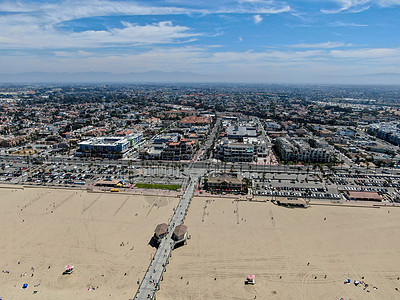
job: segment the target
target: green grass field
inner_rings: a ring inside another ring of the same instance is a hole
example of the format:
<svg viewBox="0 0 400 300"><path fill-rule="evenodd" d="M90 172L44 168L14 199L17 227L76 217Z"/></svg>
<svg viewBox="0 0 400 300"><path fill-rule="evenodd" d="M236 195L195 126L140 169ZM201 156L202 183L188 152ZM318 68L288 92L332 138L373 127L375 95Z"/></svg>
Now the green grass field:
<svg viewBox="0 0 400 300"><path fill-rule="evenodd" d="M138 183L137 183L136 182L135 187L139 188L152 189L156 189L171 190L175 190L175 191L181 188L181 185L176 185L158 184Z"/></svg>

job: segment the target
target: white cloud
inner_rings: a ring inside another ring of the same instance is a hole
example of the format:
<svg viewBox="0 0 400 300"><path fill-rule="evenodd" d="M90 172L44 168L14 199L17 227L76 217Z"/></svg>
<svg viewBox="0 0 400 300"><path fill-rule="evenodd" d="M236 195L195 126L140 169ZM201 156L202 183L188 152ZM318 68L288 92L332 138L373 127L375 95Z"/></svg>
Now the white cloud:
<svg viewBox="0 0 400 300"><path fill-rule="evenodd" d="M378 0L379 5L383 6L383 7L395 5L400 5L400 0Z"/></svg>
<svg viewBox="0 0 400 300"><path fill-rule="evenodd" d="M148 6L126 1L94 0L81 1L75 0L67 0L62 2L38 3L33 4L27 1L7 2L0 3L0 11L13 13L0 15L0 42L3 49L16 48L58 49L67 48L91 48L115 45L128 46L145 44L174 43L183 43L193 41L200 33L194 33L192 29L186 26L180 26L174 25L170 22L162 22L143 25L123 23L124 28L117 28L113 25L106 29L101 30L88 28L88 30L80 32L69 31L63 27L64 22L85 18L116 15L164 15L200 13L204 14L223 13L253 13L257 10L257 16L253 19L256 23L262 20L261 14L277 14L290 11L290 6L278 4L273 1L257 1L233 7L227 10L218 8L206 9L197 9L181 7L174 7Z"/></svg>
<svg viewBox="0 0 400 300"><path fill-rule="evenodd" d="M334 22L329 24L329 26L336 27L368 27L368 25L366 24L351 23L347 23L339 21L338 22Z"/></svg>
<svg viewBox="0 0 400 300"><path fill-rule="evenodd" d="M223 7L223 5L213 7L209 7L205 3L202 9L188 8L184 6L180 7L171 6L141 5L135 2L102 0L88 0L84 1L74 0L66 0L56 3L37 3L33 4L28 1L24 2L11 2L0 3L0 11L5 12L23 13L25 12L34 14L40 18L44 22L49 22L58 23L64 21L101 16L118 15L159 15L190 14L194 13L207 14L232 13L254 13L277 14L290 11L290 6L279 1L265 0L249 0L239 1L240 5L230 5L229 9Z"/></svg>
<svg viewBox="0 0 400 300"><path fill-rule="evenodd" d="M221 9L215 12L224 14L223 13L227 14L234 13L243 13L250 14L254 13L263 14L279 14L289 12L291 11L291 7L288 5L280 7L243 7L237 8Z"/></svg>
<svg viewBox="0 0 400 300"><path fill-rule="evenodd" d="M328 49L333 48L350 47L354 45L350 44L346 44L341 42L332 42L328 41L330 42L320 43L308 44L304 43L302 44L298 44L290 45L290 47L297 48L313 48Z"/></svg>
<svg viewBox="0 0 400 300"><path fill-rule="evenodd" d="M369 4L375 4L384 7L386 7L394 5L400 5L400 0L333 0L339 7L335 9L322 9L321 12L328 14L332 14L346 11L347 12L355 13L359 13L369 9L371 8L371 5L366 5Z"/></svg>
<svg viewBox="0 0 400 300"><path fill-rule="evenodd" d="M195 33L191 33L189 28L185 26L175 26L171 21L167 21L144 25L140 25L123 22L123 27L106 30L90 30L79 32L72 32L58 31L52 27L44 28L37 26L14 26L7 28L10 30L0 32L0 40L3 49L8 48L22 48L56 49L79 48L95 48L113 46L127 46L149 44L159 44L177 42L187 42L192 41L194 37L200 35Z"/></svg>
<svg viewBox="0 0 400 300"><path fill-rule="evenodd" d="M91 17L116 15L159 15L182 14L188 11L177 7L153 7L140 5L130 2L99 0L80 1L72 0L58 3L38 3L32 4L28 2L12 2L0 3L0 11L14 13L0 15L0 39L1 47L5 49L16 48L60 49L65 48L92 48L113 45L127 45L167 43L176 42L187 42L199 34L190 33L190 28L183 26L176 26L169 22L164 22L142 25L123 23L123 28L116 28L112 26L103 30L88 30L80 32L67 31L61 26L62 22Z"/></svg>
<svg viewBox="0 0 400 300"><path fill-rule="evenodd" d="M43 22L49 22L58 23L63 21L100 16L119 15L158 15L181 14L188 13L191 11L177 7L159 7L145 6L130 2L99 0L94 0L82 1L73 0L56 3L38 3L32 4L28 2L9 2L4 4L0 4L0 11L9 12L32 12L38 19L42 19Z"/></svg>
<svg viewBox="0 0 400 300"><path fill-rule="evenodd" d="M254 23L257 24L261 22L262 22L263 18L259 15L254 15L253 19L254 17Z"/></svg>
<svg viewBox="0 0 400 300"><path fill-rule="evenodd" d="M369 48L365 49L343 50L330 50L330 54L332 57L348 59L362 60L369 61L374 61L378 60L380 61L391 60L394 58L400 59L400 49L396 48Z"/></svg>
<svg viewBox="0 0 400 300"><path fill-rule="evenodd" d="M347 11L354 8L356 9L352 12L357 12L362 6L370 2L372 0L336 0L334 1L338 4L339 8L330 10L322 9L321 12L329 14L342 12L343 11Z"/></svg>

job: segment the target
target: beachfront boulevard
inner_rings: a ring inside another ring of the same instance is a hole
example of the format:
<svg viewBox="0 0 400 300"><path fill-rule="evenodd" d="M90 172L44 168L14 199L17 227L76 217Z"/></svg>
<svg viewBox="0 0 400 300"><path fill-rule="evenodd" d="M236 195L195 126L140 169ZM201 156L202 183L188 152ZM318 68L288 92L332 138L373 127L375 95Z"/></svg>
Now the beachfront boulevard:
<svg viewBox="0 0 400 300"><path fill-rule="evenodd" d="M172 237L175 227L183 223L196 187L200 178L193 176L191 176L184 194L176 209L174 214L169 224L167 236L162 240L157 250L143 279L135 297L135 299L155 299L155 295L160 286L160 282L163 278L163 274L165 270L175 243Z"/></svg>

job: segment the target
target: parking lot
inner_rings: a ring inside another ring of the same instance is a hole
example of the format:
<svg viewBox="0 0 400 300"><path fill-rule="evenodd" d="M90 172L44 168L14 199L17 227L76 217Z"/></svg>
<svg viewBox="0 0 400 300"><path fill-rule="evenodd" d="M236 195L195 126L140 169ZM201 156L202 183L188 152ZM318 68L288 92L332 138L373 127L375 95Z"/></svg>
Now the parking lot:
<svg viewBox="0 0 400 300"><path fill-rule="evenodd" d="M145 182L161 184L177 184L181 185L185 177L182 173L182 169L177 167L157 166L144 166L140 167L131 165L124 165L118 164L114 165L103 163L60 162L44 164L36 164L19 159L14 161L0 164L0 181L18 184L33 185L68 186L90 186L100 179L107 180L113 180L117 179L124 180L126 185L133 186L139 182Z"/></svg>
<svg viewBox="0 0 400 300"><path fill-rule="evenodd" d="M337 186L338 190L344 192L348 191L369 192L378 192L383 196L385 200L390 202L399 201L400 197L400 177L397 175L391 175L361 174L336 174L331 176L330 174L329 179L333 184Z"/></svg>
<svg viewBox="0 0 400 300"><path fill-rule="evenodd" d="M336 189L326 186L325 182L319 175L313 174L278 173L254 173L249 176L253 179L254 195L262 195L274 197L274 196L295 197L319 199L341 199L341 196Z"/></svg>
<svg viewBox="0 0 400 300"><path fill-rule="evenodd" d="M78 160L67 160L60 162L41 162L30 158L15 157L15 160L9 160L0 164L0 182L30 185L64 186L77 187L89 187L99 180L123 180L126 187L132 187L137 183L164 184L183 185L186 177L185 170L187 166L159 161L130 163L126 161L114 162L99 160L82 161ZM400 201L400 176L388 174L358 174L343 171L324 175L318 172L311 172L307 173L298 171L286 172L264 172L256 170L241 172L244 177L250 179L253 195L267 196L298 197L317 200L322 199L337 201L343 199L343 194L349 191L370 192L377 192L383 196L384 200L389 202Z"/></svg>

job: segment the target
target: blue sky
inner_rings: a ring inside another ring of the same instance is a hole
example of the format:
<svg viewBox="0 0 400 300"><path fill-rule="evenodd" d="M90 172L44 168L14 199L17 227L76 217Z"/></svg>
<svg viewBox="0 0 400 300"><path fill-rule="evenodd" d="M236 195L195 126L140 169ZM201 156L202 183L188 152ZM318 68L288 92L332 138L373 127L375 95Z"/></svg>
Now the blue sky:
<svg viewBox="0 0 400 300"><path fill-rule="evenodd" d="M191 1L185 0L149 1L73 0L0 1L0 73L43 72L104 72L121 73L155 71L173 72L192 72L204 76L211 81L309 83L400 83L400 0L308 0L296 1L250 0Z"/></svg>

